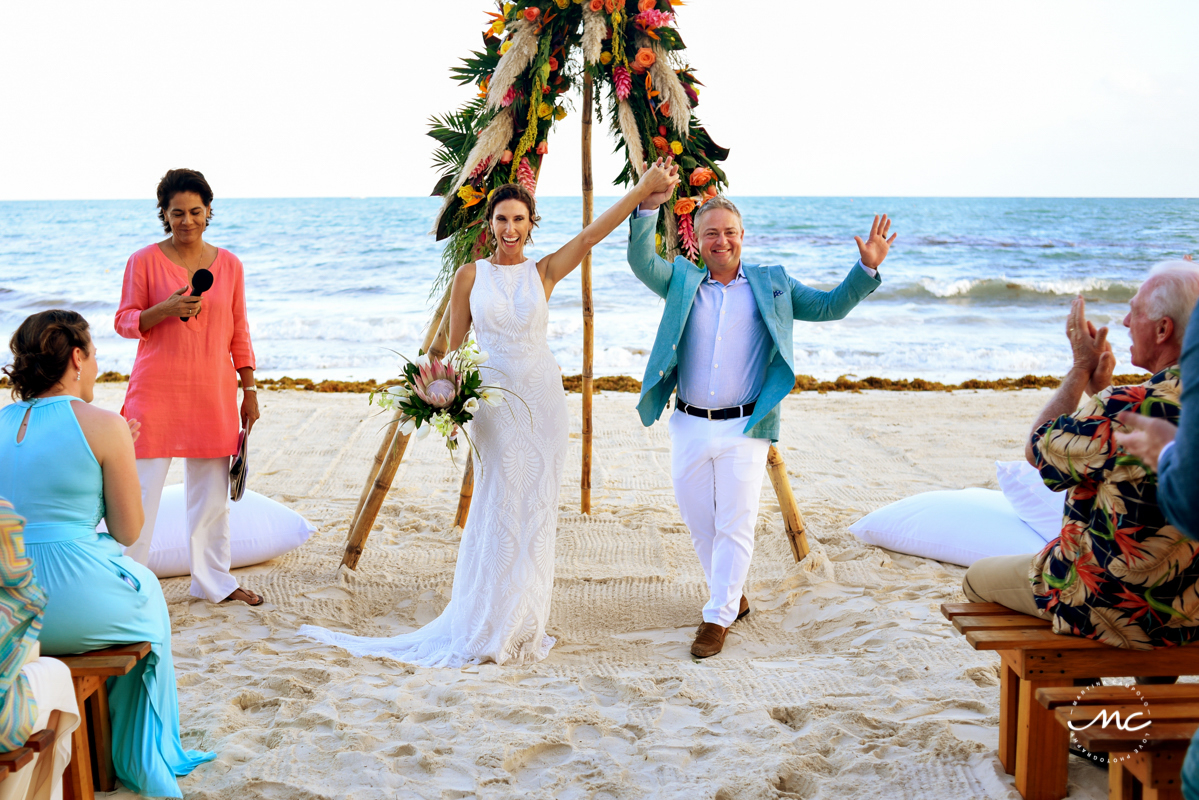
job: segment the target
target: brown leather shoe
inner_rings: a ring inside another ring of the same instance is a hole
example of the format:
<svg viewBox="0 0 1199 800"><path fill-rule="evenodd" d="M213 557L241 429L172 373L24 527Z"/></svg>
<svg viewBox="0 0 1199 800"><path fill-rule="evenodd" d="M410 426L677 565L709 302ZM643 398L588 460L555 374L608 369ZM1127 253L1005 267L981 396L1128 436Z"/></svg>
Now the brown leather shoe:
<svg viewBox="0 0 1199 800"><path fill-rule="evenodd" d="M740 601L739 611L735 621L742 619L749 614L751 610L749 604L748 598L743 594Z"/></svg>
<svg viewBox="0 0 1199 800"><path fill-rule="evenodd" d="M728 629L713 623L703 622L698 628L696 637L691 648L691 654L697 658L705 658L721 653Z"/></svg>

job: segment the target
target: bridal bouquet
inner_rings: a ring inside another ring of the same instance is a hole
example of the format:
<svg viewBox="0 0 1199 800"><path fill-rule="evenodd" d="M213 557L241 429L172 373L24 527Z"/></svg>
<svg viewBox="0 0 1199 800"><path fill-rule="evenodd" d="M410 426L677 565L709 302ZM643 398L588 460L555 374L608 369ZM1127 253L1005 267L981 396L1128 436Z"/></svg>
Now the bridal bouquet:
<svg viewBox="0 0 1199 800"><path fill-rule="evenodd" d="M399 409L402 413L399 421L402 434L424 438L434 429L445 439L447 448L452 452L458 449L458 436L460 432L474 450L462 427L471 420L482 402L497 407L504 399L504 391L497 387L483 385L480 368L489 355L479 351L474 340L468 340L444 362L423 355L414 362L402 357L406 362L400 382L372 391L368 401L386 410Z"/></svg>

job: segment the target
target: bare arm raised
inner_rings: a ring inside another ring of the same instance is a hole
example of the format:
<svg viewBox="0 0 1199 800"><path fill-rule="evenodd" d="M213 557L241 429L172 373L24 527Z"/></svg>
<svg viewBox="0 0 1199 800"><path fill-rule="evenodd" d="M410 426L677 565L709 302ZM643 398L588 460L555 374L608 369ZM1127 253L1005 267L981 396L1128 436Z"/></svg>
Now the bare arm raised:
<svg viewBox="0 0 1199 800"><path fill-rule="evenodd" d="M555 285L578 267L586 253L597 245L634 211L641 202L655 196L669 195L679 181L677 166L669 158L659 161L645 171L636 186L559 250L542 258L538 264L547 299L551 294Z"/></svg>

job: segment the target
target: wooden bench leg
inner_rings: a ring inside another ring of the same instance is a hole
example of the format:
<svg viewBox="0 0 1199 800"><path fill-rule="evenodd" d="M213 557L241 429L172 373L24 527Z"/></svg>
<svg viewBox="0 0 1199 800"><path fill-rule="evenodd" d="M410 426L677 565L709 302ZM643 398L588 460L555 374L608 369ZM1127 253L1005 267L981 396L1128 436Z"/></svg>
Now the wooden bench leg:
<svg viewBox="0 0 1199 800"><path fill-rule="evenodd" d="M1006 773L1011 775L1016 773L1016 752L1019 709L1020 680L1019 675L1005 657L1000 666L1001 677L1000 700L1000 720L998 754Z"/></svg>
<svg viewBox="0 0 1199 800"><path fill-rule="evenodd" d="M1072 680L1021 680L1019 688L1015 784L1024 800L1060 800L1066 796L1069 750L1069 731L1057 722L1054 712L1043 707L1035 698L1036 689L1072 685Z"/></svg>
<svg viewBox="0 0 1199 800"><path fill-rule="evenodd" d="M94 793L90 760L89 736L86 721L87 698L96 687L95 682L103 679L88 676L74 679L80 723L72 735L72 751L71 758L64 775L64 800L94 800Z"/></svg>
<svg viewBox="0 0 1199 800"><path fill-rule="evenodd" d="M106 681L102 681L97 691L92 694L88 701L92 714L93 735L92 739L95 748L96 762L96 782L100 791L107 792L114 791L116 784L112 758L112 741Z"/></svg>
<svg viewBox="0 0 1199 800"><path fill-rule="evenodd" d="M45 729L52 731L54 735L40 752L26 796L31 797L49 796L49 790L45 788L53 779L53 769L58 736L61 729L61 710L52 710Z"/></svg>
<svg viewBox="0 0 1199 800"><path fill-rule="evenodd" d="M1110 753L1108 767L1109 789L1109 800L1133 800L1136 796L1136 789L1139 783L1133 774L1127 767L1127 761L1121 760L1128 754Z"/></svg>

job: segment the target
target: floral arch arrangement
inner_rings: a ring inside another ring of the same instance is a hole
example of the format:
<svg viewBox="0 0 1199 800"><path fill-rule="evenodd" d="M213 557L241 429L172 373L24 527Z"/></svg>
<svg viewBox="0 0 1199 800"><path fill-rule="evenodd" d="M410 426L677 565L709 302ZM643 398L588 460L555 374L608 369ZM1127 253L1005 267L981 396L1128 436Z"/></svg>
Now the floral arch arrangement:
<svg viewBox="0 0 1199 800"><path fill-rule="evenodd" d="M450 238L443 252L443 269L434 291L445 286L458 266L489 253L485 210L488 194L503 183L519 182L533 192L542 163L549 151L548 138L555 122L567 116L566 92L585 79L607 88L606 105L597 90L594 99L596 115L602 119L603 105L626 162L616 181L625 184L639 177L645 162L670 154L680 164L683 180L658 222L658 250L668 260L681 253L697 263L699 256L692 223L694 210L728 183L719 163L727 158L728 151L714 143L693 113L701 85L684 58L684 46L671 9L680 0L521 0L501 4L483 34L483 47L452 70L459 83L477 85L480 93L457 111L432 119L430 135L440 143L434 157L441 174L432 194L444 197L433 228L438 240Z"/></svg>

